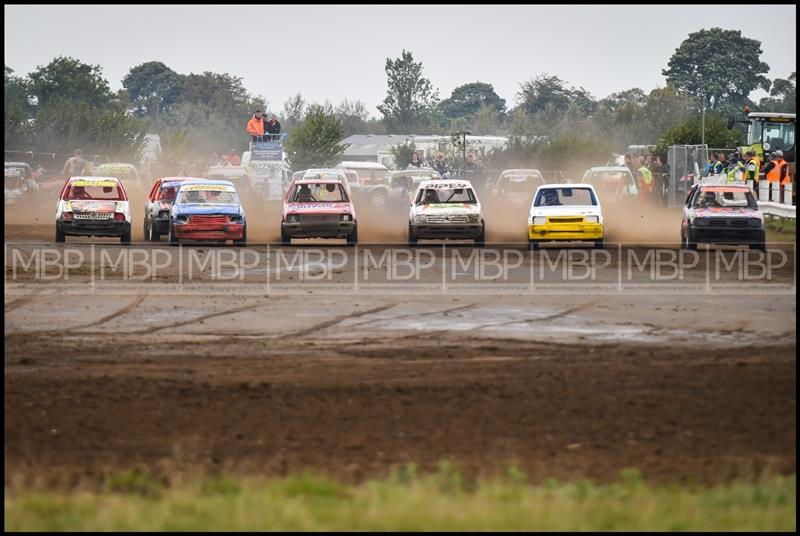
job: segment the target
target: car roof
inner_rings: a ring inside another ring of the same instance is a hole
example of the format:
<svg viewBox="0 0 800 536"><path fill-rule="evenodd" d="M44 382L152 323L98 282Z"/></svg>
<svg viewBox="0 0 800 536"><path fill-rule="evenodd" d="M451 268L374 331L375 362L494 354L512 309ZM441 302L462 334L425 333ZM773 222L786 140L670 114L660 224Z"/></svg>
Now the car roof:
<svg viewBox="0 0 800 536"><path fill-rule="evenodd" d="M630 173L630 169L624 166L600 166L598 167L593 167L588 170L590 172L603 171L626 172Z"/></svg>
<svg viewBox="0 0 800 536"><path fill-rule="evenodd" d="M708 184L700 184L701 191L716 190L743 191L749 191L750 189L748 185L742 184L731 184L712 183Z"/></svg>
<svg viewBox="0 0 800 536"><path fill-rule="evenodd" d="M338 167L342 168L346 167L356 169L368 169L389 170L386 166L377 162L370 162L348 161L342 161Z"/></svg>
<svg viewBox="0 0 800 536"><path fill-rule="evenodd" d="M440 180L431 180L423 181L419 184L419 188L425 188L430 186L440 188L446 187L459 188L473 188L473 187L470 181L462 179L446 180L438 179Z"/></svg>
<svg viewBox="0 0 800 536"><path fill-rule="evenodd" d="M408 174L412 173L425 174L439 174L439 172L432 168L423 167L421 168L416 168L390 171L391 174Z"/></svg>
<svg viewBox="0 0 800 536"><path fill-rule="evenodd" d="M221 185L235 187L235 186L231 181L221 180L198 179L196 180L187 181L180 185L179 188L186 186L193 185L209 186L214 185Z"/></svg>
<svg viewBox="0 0 800 536"><path fill-rule="evenodd" d="M311 174L318 173L316 174L325 173L334 174L338 175L343 174L345 170L336 168L311 168L303 171L304 174Z"/></svg>
<svg viewBox="0 0 800 536"><path fill-rule="evenodd" d="M318 179L308 178L305 178L294 181L294 184L315 184L322 183L341 184L340 181L333 179L328 179L324 178Z"/></svg>
<svg viewBox="0 0 800 536"><path fill-rule="evenodd" d="M27 163L23 162L5 162L3 163L7 166L25 166L29 167L31 166Z"/></svg>
<svg viewBox="0 0 800 536"><path fill-rule="evenodd" d="M537 190L549 189L572 188L583 188L590 189L594 191L593 185L586 183L551 183L549 184L545 184L538 186Z"/></svg>
<svg viewBox="0 0 800 536"><path fill-rule="evenodd" d="M69 178L69 182L73 182L78 180L91 181L114 181L118 183L122 183L117 177L101 176L73 176Z"/></svg>
<svg viewBox="0 0 800 536"><path fill-rule="evenodd" d="M102 163L97 165L96 168L110 167L121 168L127 168L134 169L135 171L136 167L132 164L128 163L112 162L114 163Z"/></svg>
<svg viewBox="0 0 800 536"><path fill-rule="evenodd" d="M162 177L157 179L158 181L165 182L190 181L206 181L208 180L198 177L194 177L179 176L175 177Z"/></svg>

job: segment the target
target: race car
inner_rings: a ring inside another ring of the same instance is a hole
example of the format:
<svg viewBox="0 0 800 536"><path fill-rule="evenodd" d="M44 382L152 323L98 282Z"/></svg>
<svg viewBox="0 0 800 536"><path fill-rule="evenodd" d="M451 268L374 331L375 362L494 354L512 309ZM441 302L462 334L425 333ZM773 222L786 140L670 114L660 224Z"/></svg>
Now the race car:
<svg viewBox="0 0 800 536"><path fill-rule="evenodd" d="M595 248L602 249L604 236L604 220L601 206L593 186L589 184L544 184L537 189L529 212L528 229L529 246L531 250L538 250L542 242L592 241Z"/></svg>
<svg viewBox="0 0 800 536"><path fill-rule="evenodd" d="M357 222L355 208L350 198L346 185L336 176L318 179L306 178L294 181L284 201L281 225L281 244L290 246L292 238L345 238L349 246L357 243Z"/></svg>
<svg viewBox="0 0 800 536"><path fill-rule="evenodd" d="M133 164L125 163L103 163L93 169L92 174L98 176L103 176L114 177L120 180L124 187L129 198L135 202L140 202L145 195L146 191L146 186L144 182L141 178L136 168Z"/></svg>
<svg viewBox="0 0 800 536"><path fill-rule="evenodd" d="M200 181L204 179L188 177L167 177L157 179L151 188L145 201L145 206L143 222L143 230L145 239L152 241L159 241L162 234L168 234L170 222L170 211L175 199L177 188L181 183L188 181Z"/></svg>
<svg viewBox="0 0 800 536"><path fill-rule="evenodd" d="M21 162L5 162L4 192L4 201L5 205L17 204L25 200L32 199L39 189L39 185L33 178L33 173L28 163Z"/></svg>
<svg viewBox="0 0 800 536"><path fill-rule="evenodd" d="M429 168L420 168L395 171L388 173L385 178L388 190L388 201L392 206L405 208L411 203L418 190L420 184L425 181L434 180L439 180L443 177L436 170Z"/></svg>
<svg viewBox="0 0 800 536"><path fill-rule="evenodd" d="M535 169L509 169L501 172L500 176L491 186L491 193L495 201L502 204L529 206L536 188L544 183L544 179L541 173Z"/></svg>
<svg viewBox="0 0 800 536"><path fill-rule="evenodd" d="M254 189L251 179L246 168L242 166L221 165L209 166L203 177L204 179L215 180L225 180L233 183L237 191L242 197L246 199Z"/></svg>
<svg viewBox="0 0 800 536"><path fill-rule="evenodd" d="M700 243L725 244L747 244L750 248L765 251L766 234L763 215L759 209L757 203L748 186L743 183L730 183L717 181L712 178L695 185L689 191L683 209L681 228L681 237L682 247L695 251Z"/></svg>
<svg viewBox="0 0 800 536"><path fill-rule="evenodd" d="M637 193L638 192L634 178L630 170L624 166L607 166L603 167L593 167L585 172L581 182L592 185L596 188L596 192L605 200L611 200L636 199Z"/></svg>
<svg viewBox="0 0 800 536"><path fill-rule="evenodd" d="M171 209L168 233L170 245L176 245L183 240L224 242L231 239L235 245L246 245L247 229L245 214L235 187L231 181L216 180L214 181L201 179L182 182L178 186Z"/></svg>
<svg viewBox="0 0 800 536"><path fill-rule="evenodd" d="M409 211L408 238L409 245L416 245L419 239L472 239L479 248L485 244L485 226L480 203L471 183L465 180L430 180L420 183Z"/></svg>
<svg viewBox="0 0 800 536"><path fill-rule="evenodd" d="M85 236L120 237L121 243L126 244L131 242L131 221L130 208L127 194L121 182L116 177L79 176L68 178L61 191L57 207L56 219L55 242L64 243L66 236Z"/></svg>

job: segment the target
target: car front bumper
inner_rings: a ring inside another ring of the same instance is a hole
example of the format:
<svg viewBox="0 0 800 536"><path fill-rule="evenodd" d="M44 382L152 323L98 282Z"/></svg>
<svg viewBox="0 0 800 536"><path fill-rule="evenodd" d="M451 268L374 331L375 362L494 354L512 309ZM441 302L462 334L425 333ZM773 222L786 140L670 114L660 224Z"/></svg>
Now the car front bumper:
<svg viewBox="0 0 800 536"><path fill-rule="evenodd" d="M599 223L549 223L538 225L528 224L528 231L529 240L552 240L556 241L561 240L565 241L582 240L603 240L604 232L603 224Z"/></svg>
<svg viewBox="0 0 800 536"><path fill-rule="evenodd" d="M129 221L106 220L65 220L61 219L56 222L58 229L66 235L73 236L95 236L112 237L121 236L130 231L131 225Z"/></svg>
<svg viewBox="0 0 800 536"><path fill-rule="evenodd" d="M450 238L457 239L474 239L479 237L483 229L483 224L479 223L438 223L434 224L424 223L412 223L410 226L414 237L425 239L446 239Z"/></svg>
<svg viewBox="0 0 800 536"><path fill-rule="evenodd" d="M282 222L281 226L284 234L290 238L336 238L345 237L353 233L356 227L356 222L352 221L335 221L333 222Z"/></svg>
<svg viewBox="0 0 800 536"><path fill-rule="evenodd" d="M766 238L766 231L762 228L733 228L725 226L720 227L710 226L702 226L704 227L693 226L691 230L694 242L729 244L764 243Z"/></svg>
<svg viewBox="0 0 800 536"><path fill-rule="evenodd" d="M233 223L217 224L210 224L206 223L198 224L185 223L187 224L173 224L174 234L177 239L186 240L239 240L243 238L245 225Z"/></svg>

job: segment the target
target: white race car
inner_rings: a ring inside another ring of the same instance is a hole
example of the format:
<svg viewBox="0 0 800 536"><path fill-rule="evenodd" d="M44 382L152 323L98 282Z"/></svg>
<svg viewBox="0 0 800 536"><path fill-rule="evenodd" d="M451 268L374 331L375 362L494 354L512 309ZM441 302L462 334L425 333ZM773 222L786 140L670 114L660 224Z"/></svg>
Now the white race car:
<svg viewBox="0 0 800 536"><path fill-rule="evenodd" d="M465 180L430 180L421 182L411 204L409 216L408 241L410 245L416 244L419 239L474 239L476 246L482 247L485 243L485 225L480 203L471 183Z"/></svg>
<svg viewBox="0 0 800 536"><path fill-rule="evenodd" d="M78 176L69 179L63 186L57 206L55 242L64 242L67 235L79 236L119 237L122 244L131 243L131 221L130 206L127 194L120 180L114 177Z"/></svg>

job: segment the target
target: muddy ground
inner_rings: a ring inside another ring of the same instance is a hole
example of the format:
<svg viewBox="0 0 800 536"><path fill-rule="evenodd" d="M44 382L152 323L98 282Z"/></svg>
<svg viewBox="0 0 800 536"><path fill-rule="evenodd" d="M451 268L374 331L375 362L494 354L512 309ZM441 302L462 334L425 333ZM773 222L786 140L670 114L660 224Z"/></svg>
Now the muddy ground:
<svg viewBox="0 0 800 536"><path fill-rule="evenodd" d="M68 280L41 282L29 274L10 279L8 250L28 242L52 240L52 225L38 220L36 209L6 216L5 379L5 479L61 484L95 481L112 472L139 467L163 476L195 471L280 475L312 468L352 481L385 475L393 465L413 460L425 471L447 457L470 474L501 472L514 463L536 483L547 478L611 480L625 467L635 467L654 481L714 482L796 471L796 317L793 263L776 270L773 281L786 285L784 291L687 293L664 290L651 292L476 293L411 291L393 294L360 291L336 293L295 280L303 294L281 293L264 287L260 274L246 277L239 286L253 291L228 295L211 281L195 281L176 290L170 277L116 287L114 276L98 285L82 270ZM675 211L649 215L622 210L612 222L616 241L678 242ZM362 215L361 240L404 241L402 214ZM521 223L507 214L489 223L489 240L524 241L524 209ZM250 239L268 241L278 238L267 212L255 229ZM687 282L705 282L709 265L702 263L687 272ZM68 238L68 244L111 244L115 241ZM350 282L354 274L346 268L334 274L334 281ZM614 262L603 273L613 280L621 267ZM432 271L422 283L441 281L441 272ZM526 253L525 262L540 266L539 256Z"/></svg>

